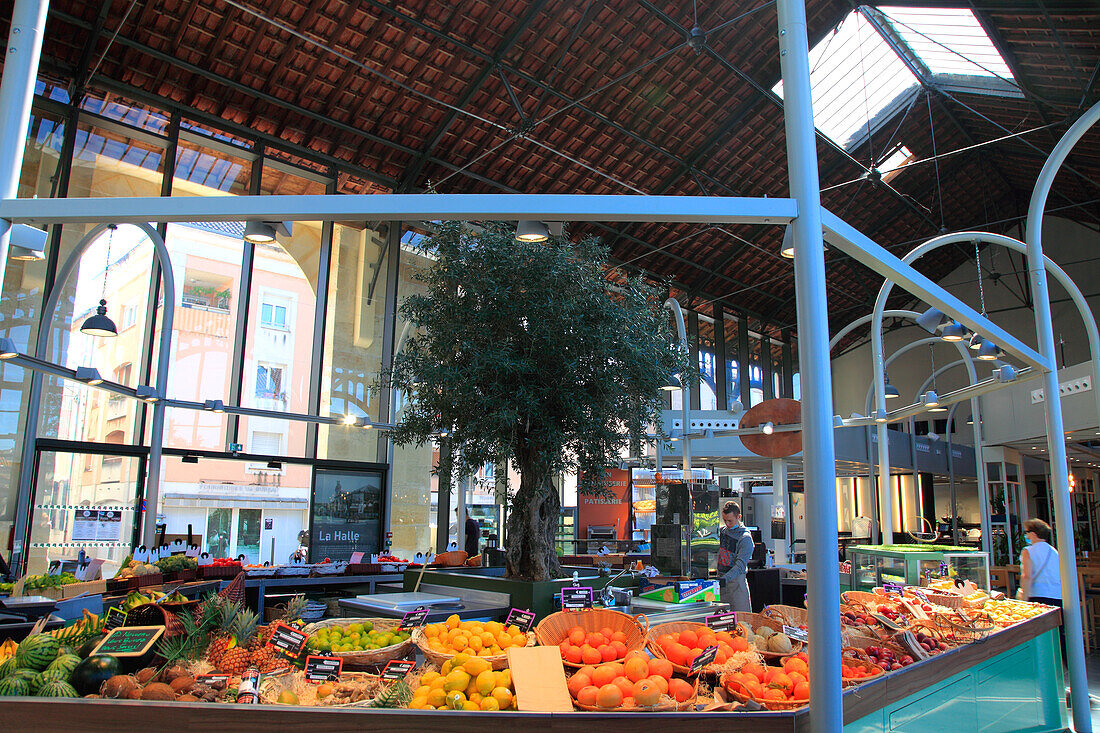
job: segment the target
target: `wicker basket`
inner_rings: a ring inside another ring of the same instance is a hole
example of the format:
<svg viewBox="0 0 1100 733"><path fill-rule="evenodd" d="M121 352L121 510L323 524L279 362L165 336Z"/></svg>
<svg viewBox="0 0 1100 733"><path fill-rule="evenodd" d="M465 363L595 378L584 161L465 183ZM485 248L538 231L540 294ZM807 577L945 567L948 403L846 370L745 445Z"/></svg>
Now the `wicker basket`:
<svg viewBox="0 0 1100 733"><path fill-rule="evenodd" d="M925 594L930 603L952 609L961 609L968 610L976 606L961 595L926 590Z"/></svg>
<svg viewBox="0 0 1100 733"><path fill-rule="evenodd" d="M688 630L698 633L704 631L714 632L703 623L683 621L676 621L655 625L649 629L646 639L646 648L654 657L667 659L667 653L658 645L658 640L661 635L668 634L678 635L682 631ZM673 669L684 676L691 676L690 668L683 665L672 663ZM718 665L713 663L702 668L696 672L709 671Z"/></svg>
<svg viewBox="0 0 1100 733"><path fill-rule="evenodd" d="M764 608L762 615L776 620L783 624L796 627L808 624L808 613L806 609L800 607L778 604L774 604Z"/></svg>
<svg viewBox="0 0 1100 733"><path fill-rule="evenodd" d="M865 677L852 679L842 679L842 687L852 687L873 680L880 678L885 675L885 670L881 667L871 662L861 650L858 650L863 657L843 655L843 663L849 667L860 667L871 673Z"/></svg>
<svg viewBox="0 0 1100 733"><path fill-rule="evenodd" d="M695 710L698 694L698 678L696 677L693 683L692 695L683 702L678 702L673 698L666 694L661 695L659 704L653 706L645 707L619 708L607 709L596 706L582 705L574 699L573 704L576 709L593 712L654 712Z"/></svg>
<svg viewBox="0 0 1100 733"><path fill-rule="evenodd" d="M435 556L434 561L428 566L456 567L463 566L469 555L463 550L454 550L447 552L441 553Z"/></svg>
<svg viewBox="0 0 1100 733"><path fill-rule="evenodd" d="M886 595L860 591L846 591L841 593L842 602L849 605L864 606L872 605L875 606L890 602L891 598Z"/></svg>
<svg viewBox="0 0 1100 733"><path fill-rule="evenodd" d="M405 655L411 648L413 644L411 638L400 643L374 650L369 650L338 652L323 652L327 656L333 656L343 659L345 668L356 669L380 664ZM309 624L303 628L303 632L312 635L321 628L325 628L349 625L355 623L371 622L376 630L391 630L399 627L400 619L378 618L341 618L339 619L329 619Z"/></svg>
<svg viewBox="0 0 1100 733"><path fill-rule="evenodd" d="M278 702L279 694L285 690L293 691L299 697L304 697L303 692L310 688L314 688L318 685L305 680L303 671L295 671L287 673L263 677L258 691L259 703L270 705L284 704ZM339 678L341 682L360 680L375 682L380 678L376 675L360 672L342 672ZM332 703L322 707L337 707L341 708L356 707L366 707L371 705L372 700L364 700L359 702L341 703Z"/></svg>
<svg viewBox="0 0 1100 733"><path fill-rule="evenodd" d="M721 687L725 689L726 693L734 699L743 703L752 701L770 711L786 711L798 709L809 705L809 699L799 700L775 701L753 698L741 691L743 688L734 681L729 679L729 675L723 675L720 681ZM737 689L733 689L730 685L736 685Z"/></svg>
<svg viewBox="0 0 1100 733"><path fill-rule="evenodd" d="M411 640L424 656L427 661L441 668L444 663L454 657L458 652L440 652L429 647L427 637L422 627L414 630ZM480 657L491 664L494 671L501 671L508 667L507 652L499 654ZM536 639L534 633L526 633L527 640L525 646L535 646Z"/></svg>
<svg viewBox="0 0 1100 733"><path fill-rule="evenodd" d="M952 638L964 643L976 642L999 628L996 623L988 614L976 612L968 622L956 616L940 613L933 613L931 623L948 634Z"/></svg>
<svg viewBox="0 0 1100 733"><path fill-rule="evenodd" d="M162 637L167 638L183 634L184 630L183 626L173 611L167 608L163 604L147 603L132 608L127 614L124 626L158 626L162 625L166 628Z"/></svg>
<svg viewBox="0 0 1100 733"><path fill-rule="evenodd" d="M738 623L744 622L750 625L754 631L762 626L767 626L777 633L782 632L782 623L766 615L746 612L737 612ZM767 660L778 659L801 651L805 646L804 642L792 640L792 650L780 653L757 649L753 649Z"/></svg>
<svg viewBox="0 0 1100 733"><path fill-rule="evenodd" d="M648 621L644 615L634 616L624 613L607 609L587 609L579 611L562 611L551 614L542 619L535 628L535 635L539 644L545 646L558 646L565 638L569 630L575 626L579 626L587 632L594 632L606 627L625 633L627 638L625 644L628 652L634 650L641 650L645 647ZM585 665L562 660L567 667L579 668Z"/></svg>
<svg viewBox="0 0 1100 733"><path fill-rule="evenodd" d="M845 650L854 649L863 651L867 648L873 646L881 647L889 650L897 656L911 655L905 648L892 641L882 640L876 638L854 634L846 634L842 633L842 644Z"/></svg>

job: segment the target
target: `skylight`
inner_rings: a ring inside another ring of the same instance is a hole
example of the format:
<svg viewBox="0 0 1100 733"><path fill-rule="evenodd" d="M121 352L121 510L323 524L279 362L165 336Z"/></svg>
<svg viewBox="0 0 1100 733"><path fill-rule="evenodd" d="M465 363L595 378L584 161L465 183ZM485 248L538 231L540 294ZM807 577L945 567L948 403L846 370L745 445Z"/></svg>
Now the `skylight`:
<svg viewBox="0 0 1100 733"><path fill-rule="evenodd" d="M888 107L905 103L919 85L918 80L866 19L857 11L853 11L842 22L839 27L810 50L811 86L815 125L819 130L842 146L848 146L849 142L866 134L868 123ZM781 81L771 90L782 98L783 94Z"/></svg>
<svg viewBox="0 0 1100 733"><path fill-rule="evenodd" d="M1013 81L1013 74L970 9L899 7L881 6L877 8L889 20L899 35L933 74L950 74L1000 78L1006 81Z"/></svg>

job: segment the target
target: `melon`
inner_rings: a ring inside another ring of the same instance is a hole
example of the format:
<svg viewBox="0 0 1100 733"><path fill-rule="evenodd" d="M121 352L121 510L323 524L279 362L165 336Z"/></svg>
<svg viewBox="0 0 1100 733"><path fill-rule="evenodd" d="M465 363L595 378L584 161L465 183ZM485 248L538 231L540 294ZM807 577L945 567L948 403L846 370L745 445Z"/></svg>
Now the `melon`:
<svg viewBox="0 0 1100 733"><path fill-rule="evenodd" d="M66 673L66 679L81 661L81 657L73 654L64 654L59 656L48 666L46 671L57 669L63 669Z"/></svg>
<svg viewBox="0 0 1100 733"><path fill-rule="evenodd" d="M16 675L12 675L0 680L0 696L26 696L30 694L30 680L22 676Z"/></svg>
<svg viewBox="0 0 1100 733"><path fill-rule="evenodd" d="M26 638L18 644L15 654L15 658L18 666L36 671L42 671L57 657L60 646L59 640L48 634L35 634Z"/></svg>
<svg viewBox="0 0 1100 733"><path fill-rule="evenodd" d="M14 656L8 658L2 663L0 663L0 679L9 676L17 669L17 665Z"/></svg>
<svg viewBox="0 0 1100 733"><path fill-rule="evenodd" d="M74 698L79 696L75 689L65 681L61 680L54 680L43 685L37 692L37 696L44 697L67 697Z"/></svg>
<svg viewBox="0 0 1100 733"><path fill-rule="evenodd" d="M68 682L70 672L62 668L57 668L49 667L34 677L31 681L31 694L38 694L43 686L51 682L57 681Z"/></svg>
<svg viewBox="0 0 1100 733"><path fill-rule="evenodd" d="M792 642L786 634L778 633L771 636L768 641L769 651L781 654L789 654L792 650Z"/></svg>

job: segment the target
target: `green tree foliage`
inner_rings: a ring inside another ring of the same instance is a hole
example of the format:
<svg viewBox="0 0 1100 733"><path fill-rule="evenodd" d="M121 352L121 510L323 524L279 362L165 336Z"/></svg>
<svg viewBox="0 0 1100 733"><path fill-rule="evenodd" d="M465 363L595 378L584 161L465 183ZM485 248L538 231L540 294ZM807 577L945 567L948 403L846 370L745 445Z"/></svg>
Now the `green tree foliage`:
<svg viewBox="0 0 1100 733"><path fill-rule="evenodd" d="M605 492L605 470L618 464L622 449L630 443L636 455L646 429L659 422L661 389L670 373L683 370L688 358L673 341L669 320L656 291L638 278L608 277L607 251L595 238L576 243L558 237L544 243L514 242L511 226L493 223L476 230L461 222L445 222L422 244L439 259L419 276L426 288L403 303L401 313L415 328L395 360L391 385L411 395L392 437L399 444L424 444L446 433L440 452L449 454L457 475L470 475L483 465L510 463L522 477L512 496L506 557L509 577L542 580L558 575L559 565L552 545L561 505L550 480L557 471L581 471L581 494Z"/></svg>

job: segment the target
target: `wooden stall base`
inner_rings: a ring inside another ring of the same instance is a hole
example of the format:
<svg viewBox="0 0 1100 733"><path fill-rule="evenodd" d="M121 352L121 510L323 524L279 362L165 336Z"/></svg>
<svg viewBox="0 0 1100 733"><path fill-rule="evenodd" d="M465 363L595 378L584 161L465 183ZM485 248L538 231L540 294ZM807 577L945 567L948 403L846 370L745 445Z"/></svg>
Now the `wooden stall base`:
<svg viewBox="0 0 1100 733"><path fill-rule="evenodd" d="M263 705L239 705L46 698L5 698L3 705L4 733L74 730L90 733L112 733L127 729L236 733L300 728L316 733L342 733L349 730L387 730L393 733L453 731L457 733L483 733L489 720L503 729L551 730L572 733L589 733L595 726L603 733L633 733L657 720L663 733L698 733L701 727L739 733L804 733L810 729L807 709L791 712L665 712L648 715L640 713L554 713L429 711L313 708ZM1060 612L1054 611L1024 622L974 644L958 648L847 691L844 696L845 723L855 721L1024 643L1060 625Z"/></svg>

